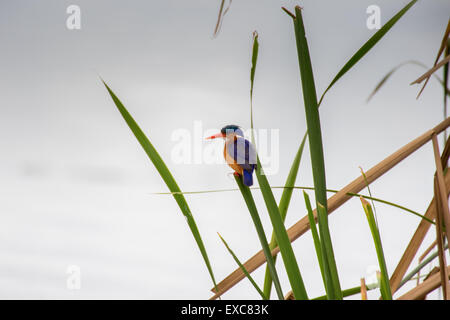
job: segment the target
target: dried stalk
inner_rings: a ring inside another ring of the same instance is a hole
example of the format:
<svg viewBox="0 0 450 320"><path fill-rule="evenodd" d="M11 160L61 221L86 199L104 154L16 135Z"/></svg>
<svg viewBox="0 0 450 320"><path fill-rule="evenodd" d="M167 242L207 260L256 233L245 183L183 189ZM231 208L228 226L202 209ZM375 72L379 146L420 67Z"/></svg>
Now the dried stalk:
<svg viewBox="0 0 450 320"><path fill-rule="evenodd" d="M448 277L446 266L447 265L446 260L443 242L444 240L444 235L442 231L443 219L443 211L442 200L437 179L435 179L434 187L436 203L437 203L436 224L435 222L436 232L436 240L438 249L438 253L440 269L440 275L443 294L444 300L448 300L450 296Z"/></svg>
<svg viewBox="0 0 450 320"><path fill-rule="evenodd" d="M438 190L441 200L442 213L443 221L442 221L446 229L446 234L447 240L450 240L450 213L448 203L448 189L445 184L444 174L443 169L438 143L437 136L434 134L432 139L436 165L436 174Z"/></svg>
<svg viewBox="0 0 450 320"><path fill-rule="evenodd" d="M367 297L367 291L365 281L365 279L363 278L360 279L361 287L361 300L368 300Z"/></svg>
<svg viewBox="0 0 450 320"><path fill-rule="evenodd" d="M429 253L433 250L437 243L436 239L423 253L419 258L419 263L421 263Z"/></svg>
<svg viewBox="0 0 450 320"><path fill-rule="evenodd" d="M421 76L410 84L418 84L422 82L422 81L426 79L428 80L434 72L435 72L440 68L446 64L450 61L450 56L447 56Z"/></svg>
<svg viewBox="0 0 450 320"><path fill-rule="evenodd" d="M446 29L446 30L442 39L440 47L433 66L434 67L437 65L439 58L442 54L447 44L447 39L449 38L450 32L450 18L449 20ZM418 94L417 98L419 98L419 97L425 88L430 78L431 74L427 77L425 82Z"/></svg>

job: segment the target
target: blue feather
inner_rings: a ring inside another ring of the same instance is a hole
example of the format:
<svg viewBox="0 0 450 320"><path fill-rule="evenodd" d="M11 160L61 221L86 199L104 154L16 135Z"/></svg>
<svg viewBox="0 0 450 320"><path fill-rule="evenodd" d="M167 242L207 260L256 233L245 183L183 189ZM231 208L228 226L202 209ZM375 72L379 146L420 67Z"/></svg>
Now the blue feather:
<svg viewBox="0 0 450 320"><path fill-rule="evenodd" d="M253 145L246 139L242 137L235 137L233 142L226 142L226 151L237 163L240 166L245 170L253 172L256 165L256 151Z"/></svg>
<svg viewBox="0 0 450 320"><path fill-rule="evenodd" d="M253 185L253 174L252 176L253 169L252 172L246 171L248 170L243 170L243 181L244 185L245 185L249 187Z"/></svg>

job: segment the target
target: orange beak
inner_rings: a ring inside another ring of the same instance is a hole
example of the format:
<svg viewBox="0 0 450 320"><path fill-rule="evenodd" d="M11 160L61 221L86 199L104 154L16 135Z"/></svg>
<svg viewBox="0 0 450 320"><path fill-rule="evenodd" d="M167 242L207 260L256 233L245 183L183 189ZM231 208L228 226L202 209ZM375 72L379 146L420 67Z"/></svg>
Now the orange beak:
<svg viewBox="0 0 450 320"><path fill-rule="evenodd" d="M207 139L223 138L225 138L226 135L222 133L218 133L216 134L206 138Z"/></svg>

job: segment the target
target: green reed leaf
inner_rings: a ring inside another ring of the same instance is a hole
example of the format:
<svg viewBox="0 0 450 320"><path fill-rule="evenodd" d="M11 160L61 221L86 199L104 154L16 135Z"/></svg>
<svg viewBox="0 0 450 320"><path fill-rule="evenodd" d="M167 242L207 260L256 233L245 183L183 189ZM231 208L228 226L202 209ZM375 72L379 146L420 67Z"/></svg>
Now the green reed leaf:
<svg viewBox="0 0 450 320"><path fill-rule="evenodd" d="M227 243L218 232L218 235L221 240L229 252L230 254L241 269L253 286L257 291L259 293L263 300L268 300L268 299L264 294L244 266L240 261L232 250Z"/></svg>
<svg viewBox="0 0 450 320"><path fill-rule="evenodd" d="M150 159L171 192L173 192L173 196L186 220L188 225L195 240L205 263L215 288L217 289L217 285L209 259L203 241L193 216L183 194L177 192L181 192L181 191L171 173L159 154L133 118L119 99L104 81L102 81L109 93L114 103L132 132Z"/></svg>
<svg viewBox="0 0 450 320"><path fill-rule="evenodd" d="M274 284L279 298L280 300L284 299L283 293L281 287L275 265L264 230L263 226L260 219L252 194L249 188L243 184L241 177L235 175L235 180L238 185L242 195L245 201L251 216L261 244L271 275L274 280Z"/></svg>

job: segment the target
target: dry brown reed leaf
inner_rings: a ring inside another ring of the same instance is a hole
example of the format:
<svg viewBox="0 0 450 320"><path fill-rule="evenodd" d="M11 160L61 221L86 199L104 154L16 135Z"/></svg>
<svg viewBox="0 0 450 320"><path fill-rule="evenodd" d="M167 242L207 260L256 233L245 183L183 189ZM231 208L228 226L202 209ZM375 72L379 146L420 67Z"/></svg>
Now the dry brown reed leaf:
<svg viewBox="0 0 450 320"><path fill-rule="evenodd" d="M442 285L443 296L444 300L448 300L450 296L450 289L448 281L448 273L446 267L447 266L444 248L444 235L442 230L443 220L443 214L444 212L442 204L442 199L439 186L437 179L435 179L434 184L434 188L436 203L436 207L437 211L436 216L436 221L435 225L436 229L436 238L437 244L440 269L441 287Z"/></svg>
<svg viewBox="0 0 450 320"><path fill-rule="evenodd" d="M445 234L447 238L447 240L450 239L450 213L448 203L448 190L445 185L444 178L443 168L440 155L438 141L435 133L432 138L434 155L435 155L436 168L435 187L435 197L437 200L437 208L436 223L437 241L441 274L441 279L444 299L446 300L450 299L450 285L448 281L448 275L445 266L447 265L445 256L444 245L444 236L441 225L444 225L446 230Z"/></svg>
<svg viewBox="0 0 450 320"><path fill-rule="evenodd" d="M295 300L294 297L293 293L294 292L290 291L286 294L285 299L286 300Z"/></svg>
<svg viewBox="0 0 450 320"><path fill-rule="evenodd" d="M447 43L447 39L449 38L450 32L450 18L445 32L437 55L433 66L436 67L438 60L445 48ZM431 74L426 77L426 80L423 86L417 96L418 99L419 97L425 88L429 80L431 75L434 71Z"/></svg>
<svg viewBox="0 0 450 320"><path fill-rule="evenodd" d="M433 67L411 83L411 85L420 83L424 80L427 79L428 82L428 80L434 72L435 72L440 68L446 64L450 61L450 55L448 55ZM419 94L419 96L423 89L423 87L421 91Z"/></svg>
<svg viewBox="0 0 450 320"><path fill-rule="evenodd" d="M431 271L424 277L424 281L428 280L431 276L440 272L440 271L439 267L435 266L436 267L433 267Z"/></svg>
<svg viewBox="0 0 450 320"><path fill-rule="evenodd" d="M437 243L435 239L430 246L425 250L419 258L419 263L421 263L429 253L433 250Z"/></svg>
<svg viewBox="0 0 450 320"><path fill-rule="evenodd" d="M438 142L436 134L434 134L432 140L436 166L436 175L438 190L440 194L440 198L442 200L440 204L442 208L442 215L443 221L442 221L445 226L446 230L446 234L447 240L450 240L450 213L447 198L448 193L448 189L445 184L443 168Z"/></svg>
<svg viewBox="0 0 450 320"><path fill-rule="evenodd" d="M367 183L369 184L391 169L426 143L431 140L433 134L439 134L450 126L450 118L447 118L435 127L429 130L417 138L413 140L367 171L366 176ZM328 199L328 213L331 213L347 201L353 197L348 193L357 193L366 187L366 182L363 176L360 176ZM211 299L216 298L224 293L244 278L246 277L239 267L217 285L218 291ZM307 215L287 230L288 236L291 242L295 240L309 230L309 220ZM259 251L246 262L245 261L244 266L249 273L253 272L265 262L265 257L263 252ZM279 252L279 248L277 247L272 250L273 256ZM313 213L316 219L318 213L314 209ZM429 228L430 223L425 221ZM216 290L212 289L213 293ZM401 279L397 281L400 283Z"/></svg>
<svg viewBox="0 0 450 320"><path fill-rule="evenodd" d="M368 300L367 297L367 290L365 280L366 279L362 278L360 279L361 293L361 300Z"/></svg>
<svg viewBox="0 0 450 320"><path fill-rule="evenodd" d="M425 281L431 277L431 276L440 272L440 268L435 266L429 273L425 276L423 281ZM427 296L426 294L416 299L417 300L426 300Z"/></svg>
<svg viewBox="0 0 450 320"><path fill-rule="evenodd" d="M225 9L224 5L226 0L222 0L220 6L217 20L213 35L215 37L219 33L224 17L228 11L231 5L232 1L233 0L229 0L229 3L227 7Z"/></svg>
<svg viewBox="0 0 450 320"><path fill-rule="evenodd" d="M439 287L441 281L439 273L435 273L423 282L418 286L409 291L397 299L400 300L417 300L421 299L428 294L434 290ZM450 270L450 266L446 266L447 274Z"/></svg>

